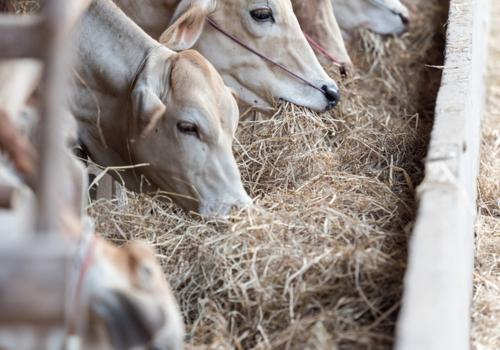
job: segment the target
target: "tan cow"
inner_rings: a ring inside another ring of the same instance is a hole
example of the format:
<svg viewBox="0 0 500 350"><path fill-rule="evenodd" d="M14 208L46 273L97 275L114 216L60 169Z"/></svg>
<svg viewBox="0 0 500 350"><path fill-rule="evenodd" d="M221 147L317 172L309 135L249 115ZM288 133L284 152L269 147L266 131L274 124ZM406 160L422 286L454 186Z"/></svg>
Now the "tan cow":
<svg viewBox="0 0 500 350"><path fill-rule="evenodd" d="M292 0L293 8L303 32L307 35L316 43L330 55L340 63L349 71L353 68L351 60L347 52L340 28L334 15L330 0ZM332 61L326 57L323 53L315 49L316 56L322 65L327 66L331 65Z"/></svg>
<svg viewBox="0 0 500 350"><path fill-rule="evenodd" d="M138 192L151 192L162 190L185 209L209 215L226 214L232 206L247 204L250 200L243 187L238 169L232 151L232 143L238 120L237 101L210 63L194 51L175 53L149 37L108 0L95 0L76 28L75 42L76 46L75 71L78 78L75 84L72 110L79 123L79 138L85 151L99 164L107 166L126 166L145 163L150 165L134 168L119 174L112 173L118 181L124 180L126 187Z"/></svg>
<svg viewBox="0 0 500 350"><path fill-rule="evenodd" d="M183 349L184 327L179 308L170 287L156 261L153 249L142 243L132 243L124 247L119 248L97 237L90 231L87 242L82 247L80 260L76 265L72 289L73 293L68 305L68 323L66 331L41 325L36 328L20 325L1 325L0 330L0 350L9 350L61 349L61 343L73 344L64 349L119 350L123 349L146 350L154 349L171 350L179 350ZM82 347L75 347L75 343L80 343Z"/></svg>
<svg viewBox="0 0 500 350"><path fill-rule="evenodd" d="M245 108L249 106L273 106L273 100L286 100L319 111L325 111L332 108L338 103L340 96L336 84L323 70L302 32L289 0L142 0L115 0L125 13L150 35L174 50L196 49L213 64L227 85L233 87L240 97L240 107ZM213 20L227 32L241 40L246 44L279 63L323 90L319 91L252 53L206 23L207 18Z"/></svg>
<svg viewBox="0 0 500 350"><path fill-rule="evenodd" d="M181 350L183 346L184 328L178 305L163 273L157 265L153 249L145 244L135 243L119 248L98 238L91 266L86 274L77 306L77 317L86 317L87 321L77 323L77 332L83 341L82 349L104 350L125 349L147 350L151 349L174 350Z"/></svg>
<svg viewBox="0 0 500 350"><path fill-rule="evenodd" d="M331 0L334 12L345 39L350 41L359 29L367 29L380 34L401 34L407 31L410 25L409 10L398 0Z"/></svg>

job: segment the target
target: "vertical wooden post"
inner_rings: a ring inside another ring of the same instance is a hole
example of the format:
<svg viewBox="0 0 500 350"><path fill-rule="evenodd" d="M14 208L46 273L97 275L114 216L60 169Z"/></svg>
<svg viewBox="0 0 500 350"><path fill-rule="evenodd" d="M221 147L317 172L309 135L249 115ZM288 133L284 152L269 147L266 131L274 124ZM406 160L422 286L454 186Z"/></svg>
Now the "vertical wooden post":
<svg viewBox="0 0 500 350"><path fill-rule="evenodd" d="M44 75L42 79L44 90L42 98L39 139L40 156L39 161L39 177L36 189L38 206L36 229L39 233L59 231L57 225L61 211L61 181L63 152L65 139L65 135L61 135L60 127L63 116L62 112L64 91L62 87L64 83L64 72L60 68L66 66L66 53L63 49L67 26L65 15L67 5L65 0L54 0L45 2L41 13L44 18L43 33L44 44L46 47L43 56L45 63Z"/></svg>

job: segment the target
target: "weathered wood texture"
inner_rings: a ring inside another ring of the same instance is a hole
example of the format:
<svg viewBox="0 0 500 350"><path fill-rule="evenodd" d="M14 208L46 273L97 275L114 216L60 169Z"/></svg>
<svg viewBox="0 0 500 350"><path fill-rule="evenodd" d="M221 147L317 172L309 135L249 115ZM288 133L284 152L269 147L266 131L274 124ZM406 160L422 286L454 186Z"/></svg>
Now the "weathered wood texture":
<svg viewBox="0 0 500 350"><path fill-rule="evenodd" d="M36 238L31 238L29 236L24 239L17 239L8 244L3 244L0 249L0 330L2 323L11 327L14 323L48 325L63 324L66 317L66 307L68 283L67 277L70 270L74 251L66 242Z"/></svg>
<svg viewBox="0 0 500 350"><path fill-rule="evenodd" d="M3 15L0 19L0 33L3 33L0 37L0 57L4 59L15 58L42 58L46 51L47 33L43 24L44 22L40 16L33 16L21 18L14 15Z"/></svg>
<svg viewBox="0 0 500 350"><path fill-rule="evenodd" d="M410 243L409 264L405 280L405 290L398 324L395 350L470 350L470 307L472 292L472 284L474 224L476 213L476 181L479 163L480 128L484 107L487 46L490 0L452 0L450 6L445 65L442 83L438 96L435 121L426 167L425 179L418 189L420 200L419 212Z"/></svg>

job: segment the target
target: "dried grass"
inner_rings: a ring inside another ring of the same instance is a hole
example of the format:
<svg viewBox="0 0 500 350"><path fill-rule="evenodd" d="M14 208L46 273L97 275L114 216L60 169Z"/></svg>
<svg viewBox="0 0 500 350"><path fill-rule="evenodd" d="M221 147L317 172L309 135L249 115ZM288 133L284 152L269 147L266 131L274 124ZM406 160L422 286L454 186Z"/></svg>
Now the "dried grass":
<svg viewBox="0 0 500 350"><path fill-rule="evenodd" d="M500 50L497 45L500 37L500 26L498 22L492 21L492 29L490 41L490 49L488 87L485 118L483 122L483 131L481 165L478 181L479 198L478 202L479 213L476 225L476 259L474 275L474 290L472 310L472 348L476 350L499 349L500 345L500 209L500 112ZM493 17L500 15L500 3L493 1Z"/></svg>
<svg viewBox="0 0 500 350"><path fill-rule="evenodd" d="M6 10L11 11L17 14L32 14L38 12L40 8L39 0L0 0L0 4L1 4L0 8L2 8Z"/></svg>
<svg viewBox="0 0 500 350"><path fill-rule="evenodd" d="M320 115L287 103L277 104L275 116L269 120L248 121L240 126L235 152L246 188L255 201L255 206L233 214L228 222L205 222L155 198L124 192L119 201L95 201L89 210L97 223L97 232L119 244L136 239L145 239L158 248L160 261L178 297L187 325L187 342L190 349L390 349L393 342L393 332L402 289L402 280L406 265L408 236L415 214L414 188L423 177L422 159L426 153L436 94L440 80L440 71L424 65L442 65L442 38L447 11L438 0L422 0L409 3L415 16L411 33L399 38L384 38L368 33L363 33L360 45L350 49L359 72L341 83L343 102L333 113Z"/></svg>

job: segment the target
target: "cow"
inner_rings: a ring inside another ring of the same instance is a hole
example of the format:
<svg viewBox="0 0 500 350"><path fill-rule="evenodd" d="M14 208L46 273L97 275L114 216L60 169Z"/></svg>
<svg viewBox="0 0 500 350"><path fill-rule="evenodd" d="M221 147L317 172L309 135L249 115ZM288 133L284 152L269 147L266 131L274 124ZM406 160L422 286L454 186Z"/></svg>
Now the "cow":
<svg viewBox="0 0 500 350"><path fill-rule="evenodd" d="M103 166L131 166L144 163L149 165L125 170L119 174L112 172L115 178L133 191L147 193L162 191L187 210L210 216L219 216L227 214L231 208L249 203L250 199L244 189L232 150L232 143L238 122L238 109L234 93L226 87L214 67L197 52L190 50L177 53L160 44L149 36L128 18L110 0L95 0L76 28L74 37L75 51L74 67L75 79L71 109L79 124L79 142L92 160Z"/></svg>
<svg viewBox="0 0 500 350"><path fill-rule="evenodd" d="M353 65L345 46L341 31L332 9L331 0L291 0L293 8L303 32L308 36L331 56L348 71L353 70ZM329 66L333 62L324 54L316 49L315 51L318 59L323 66Z"/></svg>
<svg viewBox="0 0 500 350"><path fill-rule="evenodd" d="M332 6L343 36L345 40L349 41L353 40L354 36L359 29L367 29L376 33L383 34L402 34L408 30L410 25L409 12L408 8L402 4L399 0L331 0Z"/></svg>
<svg viewBox="0 0 500 350"><path fill-rule="evenodd" d="M155 259L155 252L150 246L140 242L134 242L122 247L118 247L94 235L90 226L88 225L77 249L78 253L74 260L73 277L68 307L67 328L62 329L40 324L38 329L28 325L14 324L0 326L0 350L29 350L61 348L61 344L67 343L66 349L75 349L112 350L125 349L148 350L152 349L171 350L183 350L184 326L180 310L170 286ZM4 235L3 239L9 238Z"/></svg>
<svg viewBox="0 0 500 350"><path fill-rule="evenodd" d="M239 96L240 112L251 106L260 106L264 112L274 105L274 101L284 100L319 111L328 111L338 103L340 96L338 88L333 80L325 73L304 36L289 0L142 0L114 0L129 17L154 38L174 50L178 51L192 48L198 51L213 64L227 85L235 89ZM287 68L319 88L314 88L251 52L207 23L207 19L212 20L229 34L234 36L250 47Z"/></svg>
<svg viewBox="0 0 500 350"><path fill-rule="evenodd" d="M67 152L63 154L63 168L57 170L62 177L62 211L60 215L60 230L65 236L59 238L78 247L74 261L72 295L69 315L68 340L74 342L77 336L84 349L110 350L123 349L158 349L179 350L183 347L184 328L178 305L169 286L155 258L154 250L143 243L133 243L119 248L94 235L91 220L83 214L81 194L85 188L85 169ZM0 144L19 171L32 176L36 175L36 152L29 140L17 127L27 101L37 87L42 73L41 63L33 60L10 60L0 62L0 93ZM36 215L35 196L31 188L22 182L4 162L0 162L0 185L15 189L15 200L6 208L0 211L0 232L3 244L33 239L33 219ZM24 350L46 348L60 348L68 333L57 329L37 329L27 326L9 324L0 328L0 350ZM70 139L77 125L70 113L66 113L61 120L60 130L62 138Z"/></svg>
<svg viewBox="0 0 500 350"><path fill-rule="evenodd" d="M74 299L75 312L70 317L70 325L75 327L74 332L82 338L82 349L108 350L119 349L144 349L181 350L183 347L184 327L179 308L169 285L155 260L155 251L145 243L135 242L120 248L99 238L92 238L96 243L89 243L93 253L91 264L82 280L81 288L78 292L79 300ZM84 322L80 322L74 317L84 317Z"/></svg>

